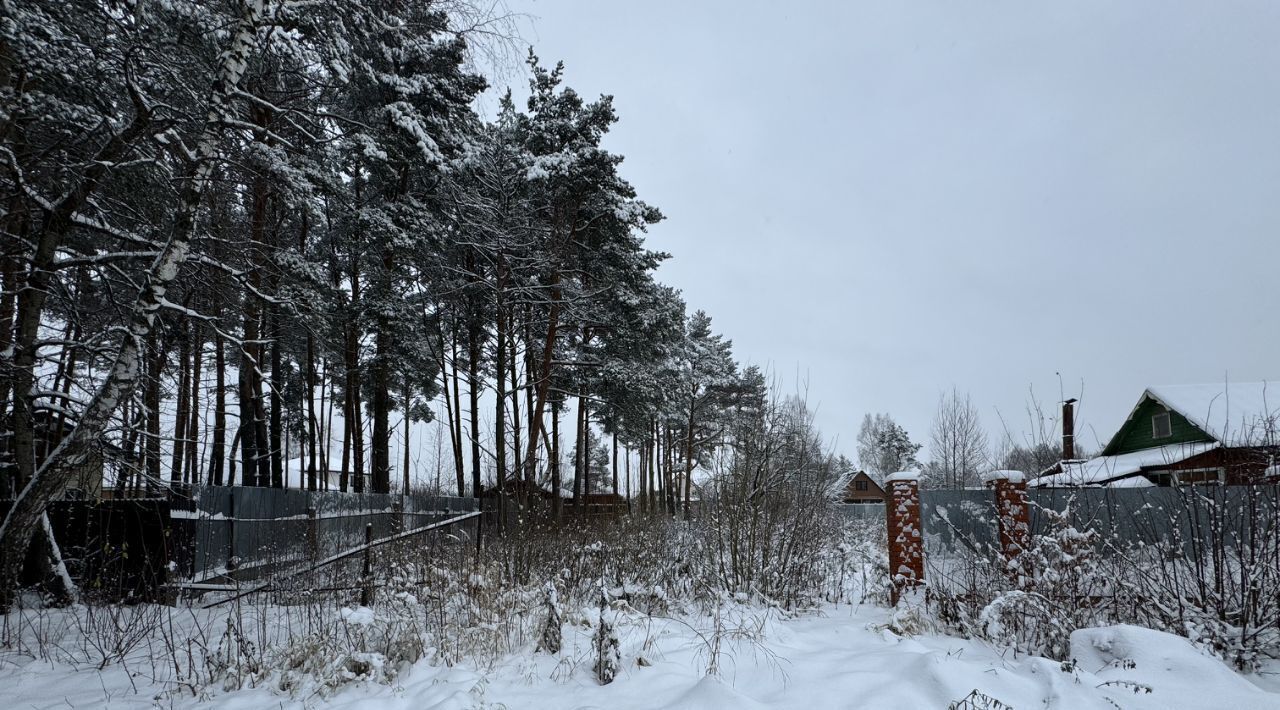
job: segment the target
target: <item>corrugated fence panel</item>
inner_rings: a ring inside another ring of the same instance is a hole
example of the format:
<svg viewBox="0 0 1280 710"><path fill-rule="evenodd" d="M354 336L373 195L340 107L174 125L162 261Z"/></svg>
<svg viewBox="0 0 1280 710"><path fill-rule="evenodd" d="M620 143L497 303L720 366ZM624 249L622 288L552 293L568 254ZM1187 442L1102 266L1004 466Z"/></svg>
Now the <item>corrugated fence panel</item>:
<svg viewBox="0 0 1280 710"><path fill-rule="evenodd" d="M401 515L401 530L410 530L478 509L474 499L414 494L407 496L326 491L311 492L292 489L196 486L191 489L190 502L183 501L172 516L183 523L174 526L191 537L189 562L181 572L187 579L202 580L226 573L230 567L240 570L235 575L242 580L259 577L280 566L288 566L310 559L309 530L312 523L310 511L314 509L318 558L324 558L364 544L366 525L372 524L374 539L390 536L395 530L395 516Z"/></svg>
<svg viewBox="0 0 1280 710"><path fill-rule="evenodd" d="M883 522L885 517L885 506L882 504L840 504L837 509L848 519L858 521L864 521Z"/></svg>
<svg viewBox="0 0 1280 710"><path fill-rule="evenodd" d="M1228 548L1273 539L1280 529L1280 486L1203 486L1172 488L1158 487L1146 488L1030 489L1028 495L1031 529L1034 535L1052 534L1058 520L1079 530L1096 530L1102 540L1122 544L1175 544L1191 555L1218 540ZM921 490L921 518L931 545L956 550L961 538L980 547L997 543L997 525L993 491L986 490Z"/></svg>
<svg viewBox="0 0 1280 710"><path fill-rule="evenodd" d="M927 490L921 490L921 516L928 543L932 545L940 544L950 549L966 544L981 547L996 544L996 512L993 492L984 490Z"/></svg>

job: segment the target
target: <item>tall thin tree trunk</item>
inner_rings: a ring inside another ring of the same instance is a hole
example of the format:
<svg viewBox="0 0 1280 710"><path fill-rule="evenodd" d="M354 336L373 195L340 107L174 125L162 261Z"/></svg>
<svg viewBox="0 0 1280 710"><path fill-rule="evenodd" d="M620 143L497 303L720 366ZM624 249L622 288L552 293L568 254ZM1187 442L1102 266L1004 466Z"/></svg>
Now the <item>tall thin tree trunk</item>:
<svg viewBox="0 0 1280 710"><path fill-rule="evenodd" d="M314 334L309 329L306 344L306 388L307 426L308 438L307 442L308 456L306 475L306 486L308 491L316 491L318 487L317 466L317 448L319 444L319 436L315 397L315 390L317 386L317 379L315 351L316 347ZM323 414L323 403L320 410Z"/></svg>
<svg viewBox="0 0 1280 710"><path fill-rule="evenodd" d="M552 401L552 432L548 455L551 472L553 496L552 500L553 510L553 518L558 525L562 521L563 511L562 484L560 465L559 440L559 425L561 400L557 398Z"/></svg>
<svg viewBox="0 0 1280 710"><path fill-rule="evenodd" d="M146 453L146 488L151 491L161 480L160 399L160 379L163 367L164 349L153 332L149 345L149 364L144 396L146 412L146 436L144 448Z"/></svg>
<svg viewBox="0 0 1280 710"><path fill-rule="evenodd" d="M642 440L639 442L638 476L638 495L640 503L641 512L647 514L648 510L648 502L647 469L648 449L647 440Z"/></svg>
<svg viewBox="0 0 1280 710"><path fill-rule="evenodd" d="M252 360L248 352L249 346L247 342L240 347L240 365L238 371L238 419L237 436L240 440L242 484L246 486L256 486L261 484L256 480L257 438L254 423L253 391L251 381ZM251 336L256 338L256 319L244 318L244 337L246 342Z"/></svg>
<svg viewBox="0 0 1280 710"><path fill-rule="evenodd" d="M187 461L185 467L186 481L194 485L199 485L201 481L199 464L200 460L197 443L201 441L200 432L200 397L202 377L204 334L202 326L197 322L192 327L192 362L189 399L189 416L186 424L187 434Z"/></svg>
<svg viewBox="0 0 1280 710"><path fill-rule="evenodd" d="M515 478L519 478L523 469L521 458L521 423L519 399L519 387L517 367L517 352L514 329L510 319L514 318L514 312L508 310L508 342L507 349L509 361L511 408L512 434L512 445L511 449L513 458L511 469ZM528 435L532 437L536 435L534 429L528 429Z"/></svg>
<svg viewBox="0 0 1280 710"><path fill-rule="evenodd" d="M270 470L272 487L279 488L287 487L283 470L283 457L286 447L282 447L283 431L283 405L282 396L284 385L284 377L280 344L281 334L278 309L272 307L268 309L271 334L270 356L271 364L270 417Z"/></svg>
<svg viewBox="0 0 1280 710"><path fill-rule="evenodd" d="M215 331L214 338L215 364L214 420L211 445L209 477L210 485L223 486L223 469L226 458L225 444L226 428L226 389L225 372L226 368L224 338Z"/></svg>
<svg viewBox="0 0 1280 710"><path fill-rule="evenodd" d="M341 458L341 469L339 481L339 490L345 492L349 490L350 480L350 469L353 415L352 410L350 384L350 376L347 374L344 388L343 411L343 438Z"/></svg>
<svg viewBox="0 0 1280 710"><path fill-rule="evenodd" d="M267 400L263 389L264 383L261 368L263 358L267 356L264 349L260 346L255 349L254 365L256 370L252 373L251 383L253 388L252 396L253 414L253 431L256 437L256 478L258 487L268 487L273 485L272 474L272 450L274 442L270 439ZM258 334L265 333L265 313L259 308Z"/></svg>
<svg viewBox="0 0 1280 710"><path fill-rule="evenodd" d="M351 460L351 479L347 480L353 490L358 493L364 493L364 449L360 391L361 380L359 369L360 365L359 350L360 330L358 318L358 305L360 301L360 284L359 255L352 254L350 264L351 310L346 331L346 391L345 414Z"/></svg>
<svg viewBox="0 0 1280 710"><path fill-rule="evenodd" d="M411 419L410 415L411 383L410 372L406 369L403 375L403 384L404 388L402 408L404 416L404 434L402 471L403 483L402 491L406 496L410 491L410 431Z"/></svg>
<svg viewBox="0 0 1280 710"><path fill-rule="evenodd" d="M685 474L683 484L683 514L686 521L690 519L691 485L692 472L694 467L693 455L694 451L694 444L695 406L691 401L686 426L685 457Z"/></svg>
<svg viewBox="0 0 1280 710"><path fill-rule="evenodd" d="M171 461L170 482L176 484L183 482L182 472L185 455L184 443L186 423L188 417L189 377L188 366L190 346L187 323L179 322L175 328L179 342L177 361L178 379L177 387L178 393L177 408L174 426L174 437Z"/></svg>
<svg viewBox="0 0 1280 710"><path fill-rule="evenodd" d="M572 490L572 504L576 515L579 511L582 498L584 478L587 459L585 453L585 400L580 394L575 412L575 423L574 476Z"/></svg>
<svg viewBox="0 0 1280 710"><path fill-rule="evenodd" d="M380 324L376 326L375 339L375 356L370 364L372 393L371 398L371 416L372 420L371 443L371 489L373 493L386 494L390 493L390 465L389 446L391 433L389 420L390 400L389 385L391 348L389 326Z"/></svg>
<svg viewBox="0 0 1280 710"><path fill-rule="evenodd" d="M330 447L332 442L332 420L336 393L333 388L337 385L331 377L331 362L326 358L323 363L323 369L320 375L321 391L320 413L323 421L320 448L320 457L321 467L320 486L321 490L330 490L331 486L330 475L332 468Z"/></svg>
<svg viewBox="0 0 1280 710"><path fill-rule="evenodd" d="M452 358L450 366L452 374L453 400L453 409L451 413L451 433L455 465L458 496L463 497L466 492L466 483L464 459L462 436L462 402L460 396L460 378L458 364L458 330L455 323L451 340L451 350Z"/></svg>
<svg viewBox="0 0 1280 710"><path fill-rule="evenodd" d="M532 305L526 304L524 310L524 370L526 386L524 388L526 405L525 409L528 419L527 430L532 438L534 430L544 428L541 412L535 415L534 406L534 379L535 367L532 343ZM525 466L517 451L517 458L526 476L526 483L532 484L534 470L536 463ZM533 449L536 462L536 445ZM548 457L550 457L550 450L548 446Z"/></svg>
<svg viewBox="0 0 1280 710"><path fill-rule="evenodd" d="M496 474L496 485L498 493L498 529L504 528L506 523L506 415L505 409L507 401L506 382L504 370L507 356L506 347L507 343L505 309L501 301L501 292L503 284L502 267L499 263L497 278L499 299L495 307L496 321L495 346L495 381L496 385L495 406L494 443Z"/></svg>
<svg viewBox="0 0 1280 710"><path fill-rule="evenodd" d="M479 374L480 356L480 327L477 321L478 316L474 312L469 314L468 335L468 371L470 436L473 497L479 498L482 491L481 466L481 452L479 428L479 401L480 379Z"/></svg>

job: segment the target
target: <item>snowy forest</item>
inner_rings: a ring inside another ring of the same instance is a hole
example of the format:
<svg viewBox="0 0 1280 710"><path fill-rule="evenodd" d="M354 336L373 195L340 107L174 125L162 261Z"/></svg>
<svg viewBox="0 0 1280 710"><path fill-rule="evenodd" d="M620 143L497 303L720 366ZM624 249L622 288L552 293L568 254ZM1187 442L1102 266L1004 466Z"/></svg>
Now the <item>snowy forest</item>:
<svg viewBox="0 0 1280 710"><path fill-rule="evenodd" d="M503 20L463 6L351 4L320 9L279 4L140 6L132 11L92 2L62 7L25 6L8 29L4 302L0 306L6 376L0 393L6 425L2 479L10 495L29 486L30 509L61 494L90 457L105 462L106 485L120 492L154 491L171 483L284 487L382 493L434 484L462 497L520 480L571 491L619 490L618 450L635 470L623 484L643 508L688 509L693 466L723 440L731 420L760 415L768 386L759 370L739 368L705 312L688 312L678 293L653 279L653 270L667 255L645 249L642 233L662 215L638 197L601 141L617 119L608 96L589 101L564 84L562 67L547 68L531 55L528 106L518 108L507 93L495 117L480 117L473 105L487 81L473 70L468 40L502 44ZM412 480L410 424L438 417L448 440L445 480ZM607 440L611 467L591 473ZM28 527L16 521L2 529L6 541Z"/></svg>
<svg viewBox="0 0 1280 710"><path fill-rule="evenodd" d="M1273 484L1238 494L1170 490L1147 499L1065 494L1050 508L1027 503L1025 478L1060 460L1051 425L1032 439L989 446L973 404L955 388L940 399L925 464L906 431L884 413L862 421L856 466L819 427L805 388L740 360L709 314L656 275L671 256L645 242L664 215L626 180L624 157L605 146L620 117L612 98L574 91L574 67L537 55L508 6L465 0L173 0L9 0L0 14L0 644L0 705L133 707L406 706L431 708L644 707L1164 707L1212 686L1201 706L1280 707L1280 502ZM860 469L884 489L884 505L844 505ZM1141 511L1132 530L1117 523L1116 504ZM921 510L921 487L954 493Z"/></svg>

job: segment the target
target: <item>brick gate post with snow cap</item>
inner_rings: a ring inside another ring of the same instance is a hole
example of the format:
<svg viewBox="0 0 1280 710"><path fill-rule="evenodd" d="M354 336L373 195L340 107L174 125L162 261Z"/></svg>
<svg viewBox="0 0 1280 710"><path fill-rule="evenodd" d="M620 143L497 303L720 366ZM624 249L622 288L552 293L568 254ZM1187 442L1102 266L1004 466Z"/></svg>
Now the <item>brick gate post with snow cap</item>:
<svg viewBox="0 0 1280 710"><path fill-rule="evenodd" d="M1026 493L1027 487L1025 473L1013 470L996 470L983 475L983 482L994 490L998 524L998 536L999 544L1005 560L1012 563L1030 544L1030 520Z"/></svg>
<svg viewBox="0 0 1280 710"><path fill-rule="evenodd" d="M924 584L924 555L918 472L905 471L891 474L884 479L887 488L886 511L890 577L893 583L891 601L895 606L905 589L912 589Z"/></svg>

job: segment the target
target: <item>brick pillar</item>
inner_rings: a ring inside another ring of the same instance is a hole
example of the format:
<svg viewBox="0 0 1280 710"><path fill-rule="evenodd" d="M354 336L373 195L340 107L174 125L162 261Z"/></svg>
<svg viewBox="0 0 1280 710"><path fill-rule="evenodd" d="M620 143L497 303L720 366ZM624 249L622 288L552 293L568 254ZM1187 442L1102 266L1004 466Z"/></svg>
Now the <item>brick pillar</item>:
<svg viewBox="0 0 1280 710"><path fill-rule="evenodd" d="M890 576L893 583L891 602L896 605L904 589L919 587L924 580L923 532L921 522L918 474L914 472L898 472L887 477L886 518L888 537L889 565Z"/></svg>
<svg viewBox="0 0 1280 710"><path fill-rule="evenodd" d="M984 482L994 489L998 523L999 544L1004 557L1008 561L1014 560L1030 544L1030 523L1026 492L1027 487L1025 475L1018 471L994 471L984 476Z"/></svg>

